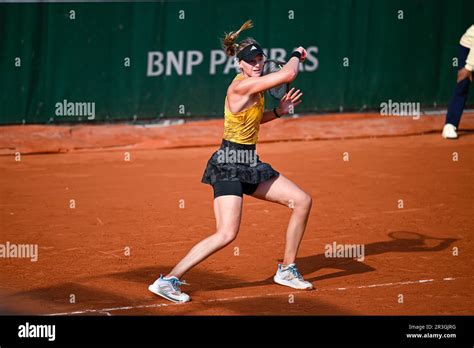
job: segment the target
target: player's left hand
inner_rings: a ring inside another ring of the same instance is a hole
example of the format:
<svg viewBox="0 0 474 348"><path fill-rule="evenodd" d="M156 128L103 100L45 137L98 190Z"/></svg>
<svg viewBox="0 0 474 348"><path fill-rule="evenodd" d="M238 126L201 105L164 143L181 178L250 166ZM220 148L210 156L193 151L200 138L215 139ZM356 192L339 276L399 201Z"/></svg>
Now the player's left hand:
<svg viewBox="0 0 474 348"><path fill-rule="evenodd" d="M295 90L295 88L293 88L289 91L283 96L279 103L279 113L282 115L290 113L294 113L294 108L302 102L303 101L298 99L304 94L299 90Z"/></svg>

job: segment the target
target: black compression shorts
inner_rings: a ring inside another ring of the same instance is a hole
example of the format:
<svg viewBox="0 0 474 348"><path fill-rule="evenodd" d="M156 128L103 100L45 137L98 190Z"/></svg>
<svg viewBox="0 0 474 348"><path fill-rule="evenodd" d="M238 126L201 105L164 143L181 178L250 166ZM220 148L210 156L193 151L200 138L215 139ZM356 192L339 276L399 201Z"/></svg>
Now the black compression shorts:
<svg viewBox="0 0 474 348"><path fill-rule="evenodd" d="M259 184L254 184L237 181L218 181L213 184L214 194L214 199L220 196L229 195L234 195L238 196L243 197L243 194L252 195L256 190Z"/></svg>

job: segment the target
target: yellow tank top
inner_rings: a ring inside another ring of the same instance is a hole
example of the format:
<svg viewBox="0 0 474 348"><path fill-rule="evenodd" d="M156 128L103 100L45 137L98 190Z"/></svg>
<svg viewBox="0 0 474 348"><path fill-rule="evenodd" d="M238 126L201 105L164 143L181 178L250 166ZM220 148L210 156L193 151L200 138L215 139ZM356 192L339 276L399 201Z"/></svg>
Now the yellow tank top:
<svg viewBox="0 0 474 348"><path fill-rule="evenodd" d="M224 114L224 132L223 139L242 144L257 144L260 123L264 112L264 100L263 91L259 95L259 100L252 106L234 114L227 107L227 96L226 98ZM240 80L244 78L240 73L234 79Z"/></svg>

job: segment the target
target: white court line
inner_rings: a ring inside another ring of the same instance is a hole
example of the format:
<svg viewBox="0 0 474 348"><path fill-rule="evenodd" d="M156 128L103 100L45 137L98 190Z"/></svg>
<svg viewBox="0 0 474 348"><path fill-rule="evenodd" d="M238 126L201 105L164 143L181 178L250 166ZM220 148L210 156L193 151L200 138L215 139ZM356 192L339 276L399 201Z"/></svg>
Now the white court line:
<svg viewBox="0 0 474 348"><path fill-rule="evenodd" d="M150 308L156 308L174 306L180 306L193 304L217 302L234 301L232 300L248 299L269 296L278 296L302 293L309 293L313 291L293 291L291 292L286 292L263 294L247 296L238 296L226 298L221 298L198 301L194 301L182 304L174 303L165 303L145 305L131 306L117 307L97 309L88 309L79 311L45 314L43 315L49 316L72 315L94 313L107 313L108 316L113 311L121 311L133 309ZM422 280L398 282L386 283L357 286L353 286L342 288L316 289L315 292L330 291L338 291L350 289L359 289L403 285L427 283L437 281L434 279L426 279ZM441 280L450 281L457 279L448 277Z"/></svg>
<svg viewBox="0 0 474 348"><path fill-rule="evenodd" d="M121 259L122 258L116 255L111 252L107 252L101 251L99 250L98 252L106 255L113 256L113 257ZM120 250L122 250L121 248Z"/></svg>
<svg viewBox="0 0 474 348"><path fill-rule="evenodd" d="M393 213L399 213L412 212L422 210L429 209L427 208L414 208L410 209L402 209L386 211L382 211L382 213L390 214Z"/></svg>

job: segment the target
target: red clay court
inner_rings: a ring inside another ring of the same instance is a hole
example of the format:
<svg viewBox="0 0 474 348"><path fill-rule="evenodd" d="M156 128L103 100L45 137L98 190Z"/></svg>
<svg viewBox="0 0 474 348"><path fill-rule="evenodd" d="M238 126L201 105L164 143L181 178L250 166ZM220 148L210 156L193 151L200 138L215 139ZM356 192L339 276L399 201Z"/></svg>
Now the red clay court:
<svg viewBox="0 0 474 348"><path fill-rule="evenodd" d="M206 162L219 143L222 132L222 120L194 122L166 127L125 125L79 126L6 126L0 128L1 208L2 243L39 244L39 260L1 258L1 307L3 312L28 314L169 315L474 315L472 254L474 145L474 113L463 115L459 140L449 141L440 138L444 117L424 116L417 120L404 117L384 117L377 114L324 116L288 118L262 125L258 151L261 158L313 195L313 208L297 263L302 274L315 285L316 291L296 291L273 283L272 278L283 252L285 231L290 212L288 208L245 196L240 234L233 243L190 271L184 278L191 285L182 287L193 299L188 304L174 304L151 294L146 288L161 273L165 273L200 239L215 231L211 186L199 183ZM329 258L325 256L325 244L364 244L365 256L363 261L347 258ZM21 152L21 161L15 161L15 152ZM70 199L75 200L75 209L70 208Z"/></svg>

